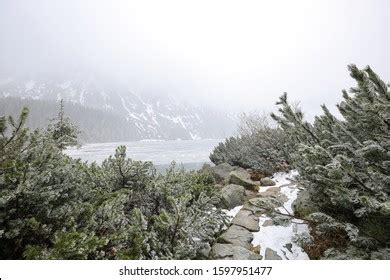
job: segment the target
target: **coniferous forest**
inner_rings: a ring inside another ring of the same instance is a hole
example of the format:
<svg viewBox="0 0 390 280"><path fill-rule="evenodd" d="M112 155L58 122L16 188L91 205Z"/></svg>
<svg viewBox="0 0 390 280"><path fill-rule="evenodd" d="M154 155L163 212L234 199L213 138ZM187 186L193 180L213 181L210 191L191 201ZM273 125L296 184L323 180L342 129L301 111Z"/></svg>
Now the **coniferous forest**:
<svg viewBox="0 0 390 280"><path fill-rule="evenodd" d="M302 109L290 103L287 94L283 94L277 102L278 111L271 115L273 120L247 118L240 126L239 135L227 139L216 147L209 157L215 166L205 165L200 171L184 171L173 164L165 173L158 173L151 162L134 161L127 156L125 147L121 146L101 164L89 163L66 156L64 149L78 145L79 128L64 113L65 104L61 102L58 114L45 128L30 130L26 126L30 111L26 107L21 110L19 118L0 116L0 259L238 259L259 259L259 248L239 244L229 239L229 231L237 230L237 224L252 232L258 231L259 217L268 212L274 224L290 222L297 218L308 226L309 234L297 235L294 242L300 245L311 259L390 259L390 93L387 84L369 67L362 70L351 64L348 69L357 86L342 92L342 97L337 107L341 117L337 117L323 104L321 113L312 123L305 120ZM259 194L263 188L274 185L272 174L294 170L299 174L295 180L299 187L299 193L293 205L293 210L282 213L273 211L279 202L280 193L268 191ZM243 208L257 224L254 229L231 219L227 211L241 204Z"/></svg>

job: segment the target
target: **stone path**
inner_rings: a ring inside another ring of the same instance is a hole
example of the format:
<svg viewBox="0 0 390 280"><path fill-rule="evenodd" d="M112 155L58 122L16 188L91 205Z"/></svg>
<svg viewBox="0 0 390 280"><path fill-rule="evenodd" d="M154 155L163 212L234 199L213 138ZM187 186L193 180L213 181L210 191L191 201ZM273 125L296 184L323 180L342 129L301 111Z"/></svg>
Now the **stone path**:
<svg viewBox="0 0 390 280"><path fill-rule="evenodd" d="M309 259L308 255L303 250L296 242L294 242L296 235L309 233L308 227L302 220L296 219L291 219L288 217L280 215L275 216L271 213L264 213L259 218L260 231L254 233L254 238L252 241L253 246L261 245L260 255L261 255L270 260L275 259ZM276 183L275 187L279 187L279 191L276 191L275 196L283 195L288 199L281 199L283 205L275 209L275 212L279 212L283 214L293 214L292 204L297 197L299 190L296 185L291 183L289 179L293 179L297 174L293 171L289 173L280 173L274 174L273 179ZM260 189L259 194L264 193L269 191L273 187L265 187Z"/></svg>
<svg viewBox="0 0 390 280"><path fill-rule="evenodd" d="M242 205L237 206L226 212L232 219L230 227L222 234L212 249L211 256L217 259L262 259L271 260L294 259L309 259L307 255L303 250L295 241L295 237L300 234L308 234L309 230L306 224L301 220L278 214L293 214L292 204L297 197L299 190L295 184L291 183L290 179L292 179L298 174L292 171L288 173L277 173L271 178L276 184L273 186L262 186L255 188L251 181L245 181L247 190L249 185L251 190L259 190L254 192L248 200ZM234 175L233 182L237 184L240 183Z"/></svg>

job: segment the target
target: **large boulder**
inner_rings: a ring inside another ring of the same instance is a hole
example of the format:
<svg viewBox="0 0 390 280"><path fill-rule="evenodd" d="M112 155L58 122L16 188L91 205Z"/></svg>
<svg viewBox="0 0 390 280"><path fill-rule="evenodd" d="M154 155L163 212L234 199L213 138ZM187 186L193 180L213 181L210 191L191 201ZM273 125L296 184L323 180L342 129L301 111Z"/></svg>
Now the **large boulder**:
<svg viewBox="0 0 390 280"><path fill-rule="evenodd" d="M219 241L224 243L228 243L239 246L249 249L251 248L251 242L253 239L253 235L251 232L244 228L240 226L235 225L231 225L219 238Z"/></svg>
<svg viewBox="0 0 390 280"><path fill-rule="evenodd" d="M251 251L245 248L231 244L227 244L217 243L213 245L210 256L215 259L234 260L261 260L262 256Z"/></svg>
<svg viewBox="0 0 390 280"><path fill-rule="evenodd" d="M244 210L240 210L237 215L236 215L232 221L232 224L243 227L252 232L256 232L260 231L259 220L260 219L251 212L253 211Z"/></svg>
<svg viewBox="0 0 390 280"><path fill-rule="evenodd" d="M245 189L243 186L232 184L231 184L222 188L221 193L222 193L223 203L226 208L231 209L237 206L242 205L243 205L245 198Z"/></svg>
<svg viewBox="0 0 390 280"><path fill-rule="evenodd" d="M262 177L260 181L261 185L262 186L275 186L276 184L275 182L268 177L264 177L263 179Z"/></svg>
<svg viewBox="0 0 390 280"><path fill-rule="evenodd" d="M249 172L242 168L239 168L239 169L231 171L230 173L230 177L229 182L233 184L236 184L241 185L248 189L257 191L259 188L260 182L252 180Z"/></svg>
<svg viewBox="0 0 390 280"><path fill-rule="evenodd" d="M233 170L237 169L237 167L234 167L227 163L222 163L215 166L205 165L204 165L202 169L210 173L215 179L217 183L226 184L229 182L230 174Z"/></svg>

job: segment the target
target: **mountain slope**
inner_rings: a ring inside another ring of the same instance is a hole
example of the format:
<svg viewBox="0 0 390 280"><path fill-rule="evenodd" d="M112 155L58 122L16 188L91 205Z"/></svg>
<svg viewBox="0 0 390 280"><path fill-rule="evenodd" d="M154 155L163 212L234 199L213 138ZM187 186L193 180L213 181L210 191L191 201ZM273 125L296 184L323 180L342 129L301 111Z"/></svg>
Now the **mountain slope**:
<svg viewBox="0 0 390 280"><path fill-rule="evenodd" d="M111 125L120 126L129 131L132 136L127 140L142 139L188 139L211 138L224 138L232 133L236 124L234 115L223 113L182 102L171 97L147 96L140 96L133 93L124 87L113 84L104 84L94 81L83 82L75 81L25 81L8 79L0 82L0 96L7 97L18 97L26 100L45 100L58 102L61 98L69 103L98 110L93 114L98 121L99 112L112 119ZM77 120L88 118L77 114ZM117 121L113 121L116 117Z"/></svg>

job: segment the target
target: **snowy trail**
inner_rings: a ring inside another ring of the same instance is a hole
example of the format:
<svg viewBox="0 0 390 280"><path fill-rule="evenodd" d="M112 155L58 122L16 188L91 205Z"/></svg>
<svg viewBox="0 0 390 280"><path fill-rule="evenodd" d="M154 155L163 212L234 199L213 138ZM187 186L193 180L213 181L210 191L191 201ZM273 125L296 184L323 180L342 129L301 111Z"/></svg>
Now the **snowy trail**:
<svg viewBox="0 0 390 280"><path fill-rule="evenodd" d="M281 259L290 260L305 260L310 258L308 256L304 251L294 240L296 235L304 233L309 233L309 228L301 219L293 219L282 225L273 225L273 218L266 214L264 214L259 217L260 232L253 232L252 246L256 246L260 245L260 255L267 259L266 252L267 248L273 250ZM266 192L268 189L278 187L280 188L280 193L285 195L287 198L282 207L275 208L275 211L285 214L293 214L292 204L296 200L299 190L297 185L291 183L290 179L295 179L293 178L299 174L295 171L291 171L288 173L275 173L271 179L276 182L276 186L265 187L261 187L259 192ZM243 206L238 206L226 212L230 217L234 218Z"/></svg>
<svg viewBox="0 0 390 280"><path fill-rule="evenodd" d="M308 256L299 245L294 242L294 237L298 234L309 232L308 226L298 219L292 219L286 226L280 225L272 225L264 226L263 224L267 221L273 219L266 214L264 214L259 218L260 231L255 233L254 234L254 238L252 242L253 246L261 245L260 255L265 256L266 247L274 251L283 259L299 259L304 260L309 258ZM275 187L280 187L281 191L288 199L283 206L276 209L276 211L285 214L293 214L292 204L296 200L299 190L296 185L292 184L290 180L299 174L295 170L288 173L276 173L272 178L276 183ZM261 187L259 192L264 192L271 187Z"/></svg>

